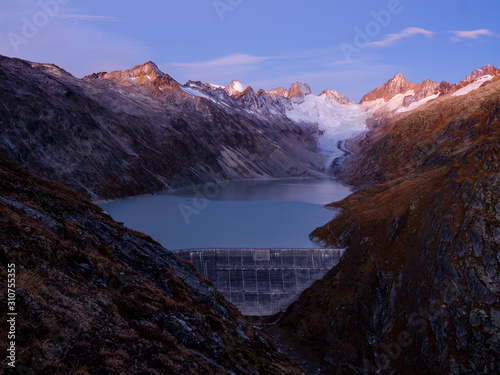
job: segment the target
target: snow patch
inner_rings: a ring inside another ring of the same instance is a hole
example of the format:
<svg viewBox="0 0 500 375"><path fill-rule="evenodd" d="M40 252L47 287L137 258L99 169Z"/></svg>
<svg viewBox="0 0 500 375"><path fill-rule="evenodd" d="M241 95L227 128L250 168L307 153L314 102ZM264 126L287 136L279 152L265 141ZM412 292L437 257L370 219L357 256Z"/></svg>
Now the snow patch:
<svg viewBox="0 0 500 375"><path fill-rule="evenodd" d="M413 90L409 90L403 94L399 94L395 96L388 101L386 101L383 99L379 99L361 104L361 106L363 109L371 114L380 110L383 109L386 111L395 111L403 107L403 101L406 96L412 96L416 94Z"/></svg>
<svg viewBox="0 0 500 375"><path fill-rule="evenodd" d="M415 102L411 103L408 107L403 107L399 108L396 112L397 113L407 112L415 109L425 104L430 101L439 97L440 96L439 92L438 94L432 95L425 98L417 102Z"/></svg>
<svg viewBox="0 0 500 375"><path fill-rule="evenodd" d="M219 85L208 83L209 86L213 89L224 89L225 87L226 86Z"/></svg>
<svg viewBox="0 0 500 375"><path fill-rule="evenodd" d="M182 90L190 95L200 97L207 99L214 100L211 98L207 95L191 87L183 86L179 86Z"/></svg>
<svg viewBox="0 0 500 375"><path fill-rule="evenodd" d="M452 96L462 96L467 94L477 89L481 86L486 82L489 81L494 78L494 76L488 75L487 75L477 79L477 80L452 94Z"/></svg>

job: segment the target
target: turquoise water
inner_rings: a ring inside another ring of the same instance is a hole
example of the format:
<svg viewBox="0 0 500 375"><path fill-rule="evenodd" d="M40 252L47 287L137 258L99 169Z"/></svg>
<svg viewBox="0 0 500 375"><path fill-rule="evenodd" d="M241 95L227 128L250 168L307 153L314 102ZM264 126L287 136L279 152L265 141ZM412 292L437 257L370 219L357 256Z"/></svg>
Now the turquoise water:
<svg viewBox="0 0 500 375"><path fill-rule="evenodd" d="M325 224L333 218L335 212L324 208L324 204L340 200L350 194L350 189L332 180L293 180L256 181L234 182L149 196L100 204L115 220L125 223L127 227L146 233L170 250L197 248L319 248L307 238L312 230Z"/></svg>

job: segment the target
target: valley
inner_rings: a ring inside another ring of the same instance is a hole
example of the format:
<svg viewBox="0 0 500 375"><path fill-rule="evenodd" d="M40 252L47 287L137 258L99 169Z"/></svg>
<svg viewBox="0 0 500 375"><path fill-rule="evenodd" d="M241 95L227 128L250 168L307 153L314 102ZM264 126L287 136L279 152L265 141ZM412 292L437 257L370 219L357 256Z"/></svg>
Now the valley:
<svg viewBox="0 0 500 375"><path fill-rule="evenodd" d="M191 80L182 85L151 62L127 70L97 73L80 79L54 65L0 57L0 274L5 278L8 263L18 265L18 305L25 313L18 320L18 361L27 372L38 369L55 374L78 373L269 374L362 374L366 373L493 374L498 372L500 347L500 221L499 132L500 74L491 64L476 70L456 84L427 80L415 85L399 74L364 96L358 105L331 88L315 95L307 84L295 82L289 89L256 90L235 80L225 87ZM253 326L191 263L176 257L169 249L202 248L342 248L337 265L300 294L297 300L273 319L270 329ZM224 235L245 241L245 229L250 231L249 239L265 240L265 228L278 235L270 242L218 242ZM202 192L210 186L228 187L209 199ZM164 231L174 232L181 240L191 236L199 242L179 241L174 237L159 238ZM187 217L179 208L198 199ZM135 227L142 211L147 225ZM159 215L164 211L177 212L168 219ZM175 225L184 220L188 224L183 230ZM197 230L194 221L203 219Z"/></svg>

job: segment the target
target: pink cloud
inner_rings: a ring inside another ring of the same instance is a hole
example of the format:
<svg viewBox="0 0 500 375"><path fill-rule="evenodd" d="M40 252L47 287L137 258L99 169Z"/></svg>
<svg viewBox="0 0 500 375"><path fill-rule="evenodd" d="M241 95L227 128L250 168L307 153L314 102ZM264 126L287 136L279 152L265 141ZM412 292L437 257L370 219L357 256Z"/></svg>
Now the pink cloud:
<svg viewBox="0 0 500 375"><path fill-rule="evenodd" d="M455 42L461 41L463 39L478 39L482 36L493 36L494 34L491 30L487 29L478 29L480 30L466 31L450 31L450 33L454 34L452 37L452 41Z"/></svg>
<svg viewBox="0 0 500 375"><path fill-rule="evenodd" d="M380 41L370 43L370 46L375 47L386 47L395 44L398 40L415 36L416 35L423 35L429 38L434 36L436 33L431 31L420 28L414 27L409 27L396 34L390 34Z"/></svg>
<svg viewBox="0 0 500 375"><path fill-rule="evenodd" d="M272 57L262 57L254 56L246 54L231 54L223 57L211 60L199 62L187 63L176 62L168 64L169 65L182 68L214 68L227 66L244 65L249 65L259 63L266 60L270 59Z"/></svg>

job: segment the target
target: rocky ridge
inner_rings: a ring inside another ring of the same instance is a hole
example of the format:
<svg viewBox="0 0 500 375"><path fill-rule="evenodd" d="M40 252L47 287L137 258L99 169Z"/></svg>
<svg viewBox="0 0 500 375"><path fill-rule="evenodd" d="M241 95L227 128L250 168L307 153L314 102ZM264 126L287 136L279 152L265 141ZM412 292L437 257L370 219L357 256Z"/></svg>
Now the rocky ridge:
<svg viewBox="0 0 500 375"><path fill-rule="evenodd" d="M488 64L483 67L475 70L469 75L462 80L459 84L463 84L470 83L474 81L479 78L488 74L496 69L493 65L489 64Z"/></svg>
<svg viewBox="0 0 500 375"><path fill-rule="evenodd" d="M360 102L361 107L369 113L372 118L368 121L371 127L375 126L379 123L391 118L399 113L411 111L439 97L446 95L462 95L461 90L467 86L477 88L484 82L497 75L499 72L493 65L487 65L484 67L476 70L464 79L458 83L452 84L445 81L438 83L428 79L419 84L415 84L406 80L402 74L398 74L384 84L364 96Z"/></svg>
<svg viewBox="0 0 500 375"><path fill-rule="evenodd" d="M429 79L417 84L406 80L400 72L384 84L368 93L361 99L360 104L377 100L382 99L387 102L397 95L407 93L412 90L414 95L408 95L407 106L412 102L419 101L429 96L438 94L441 95L454 92L479 78L484 76L497 69L493 66L489 64L481 68L473 71L473 72L457 84L451 84L445 81L439 82L434 82Z"/></svg>

